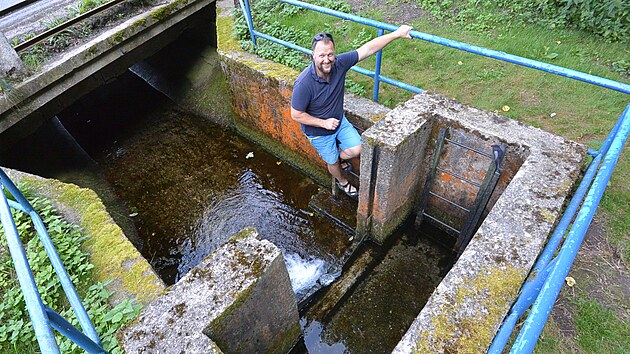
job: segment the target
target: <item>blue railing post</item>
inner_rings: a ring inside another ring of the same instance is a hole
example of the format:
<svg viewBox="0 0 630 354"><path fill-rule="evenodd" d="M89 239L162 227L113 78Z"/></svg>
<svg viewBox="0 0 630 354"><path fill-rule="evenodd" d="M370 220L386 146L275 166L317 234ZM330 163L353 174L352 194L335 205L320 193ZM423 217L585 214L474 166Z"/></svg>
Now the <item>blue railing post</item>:
<svg viewBox="0 0 630 354"><path fill-rule="evenodd" d="M373 98L373 102L378 102L378 98L380 82L381 63L382 55L382 49L376 53L376 59L374 79ZM382 28L378 28L378 35L379 37L383 35L384 34L384 30Z"/></svg>
<svg viewBox="0 0 630 354"><path fill-rule="evenodd" d="M562 286L565 278L569 271L601 199L630 132L630 113L627 107L624 114L620 117L621 123L618 131L603 159L602 164L598 172L570 231L557 257L557 261L541 291L532 307L531 312L524 325L512 348L511 353L531 353L540 335Z"/></svg>
<svg viewBox="0 0 630 354"><path fill-rule="evenodd" d="M248 0L239 0L242 10L243 8L244 15L252 41L255 47L257 44L256 37L256 33L254 29L250 6Z"/></svg>
<svg viewBox="0 0 630 354"><path fill-rule="evenodd" d="M77 336L75 332L81 333L66 321L66 323L74 328L74 332L61 331L64 327L57 328L64 336L69 332L72 336L67 337L91 353L105 353L97 333L55 248L43 222L35 210L0 167L0 180L2 199L0 210L2 214L1 222L7 236L7 239L15 267L30 315L40 347L57 348L54 336L52 340L54 346L50 346L47 332L52 333L49 324L53 323L49 317L53 312L57 317L61 317L43 304L35 282L10 210L12 208L27 213L31 219L48 257L56 273L60 283L85 335ZM16 201L8 200L4 193L5 188ZM45 331L37 328L43 324ZM40 311L44 315L43 320L40 315ZM31 296L36 298L30 300ZM14 243L18 244L11 247ZM51 352L42 350L42 352Z"/></svg>
<svg viewBox="0 0 630 354"><path fill-rule="evenodd" d="M47 354L55 354L60 352L51 329L48 325L45 309L31 270L14 221L5 194L4 182L0 187L0 220L4 228L7 243L27 308L41 352ZM1 169L0 173L4 174Z"/></svg>

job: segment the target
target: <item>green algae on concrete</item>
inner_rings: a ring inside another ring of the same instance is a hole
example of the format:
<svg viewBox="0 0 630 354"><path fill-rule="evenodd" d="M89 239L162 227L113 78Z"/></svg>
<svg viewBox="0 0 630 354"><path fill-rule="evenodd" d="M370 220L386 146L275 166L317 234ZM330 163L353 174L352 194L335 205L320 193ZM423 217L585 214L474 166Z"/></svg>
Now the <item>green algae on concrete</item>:
<svg viewBox="0 0 630 354"><path fill-rule="evenodd" d="M103 282L111 279L115 280L106 287L115 294L110 298L114 305L127 298L134 297L140 303L144 305L153 300L163 293L165 286L147 262L125 236L119 226L115 223L94 191L71 184L63 183L57 180L48 179L11 170L6 170L13 181L23 183L36 194L48 198L58 208L65 218L82 228L86 234L91 235L84 242L83 246L90 255L90 260L94 267L94 273L96 281Z"/></svg>
<svg viewBox="0 0 630 354"><path fill-rule="evenodd" d="M458 287L454 296L449 303L443 305L439 314L432 318L430 326L434 328L432 332L422 331L419 336L414 353L440 352L445 353L478 353L485 352L494 335L501 321L502 315L511 304L512 299L516 296L521 285L524 280L523 272L511 266L507 266L503 268L491 267L484 268L473 278L465 280L463 285ZM470 311L462 312L463 303L468 303L467 307Z"/></svg>
<svg viewBox="0 0 630 354"><path fill-rule="evenodd" d="M175 0L167 5L157 9L151 12L151 18L157 21L162 21L169 17L173 13L188 4L192 0Z"/></svg>

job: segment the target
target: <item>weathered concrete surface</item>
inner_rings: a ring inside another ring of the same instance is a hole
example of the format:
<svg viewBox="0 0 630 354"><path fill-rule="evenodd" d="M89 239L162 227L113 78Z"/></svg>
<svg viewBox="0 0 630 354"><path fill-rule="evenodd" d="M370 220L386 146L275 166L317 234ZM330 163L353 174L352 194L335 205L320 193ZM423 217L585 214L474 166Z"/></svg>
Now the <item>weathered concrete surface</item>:
<svg viewBox="0 0 630 354"><path fill-rule="evenodd" d="M119 330L120 342L126 353L162 352L169 353L197 353L218 352L214 341L227 353L252 353L257 352L286 353L296 342L300 335L300 328L296 301L282 254L278 248L266 240L258 240L256 230L249 228L234 235L229 241L207 257L161 297L146 307L135 324Z"/></svg>
<svg viewBox="0 0 630 354"><path fill-rule="evenodd" d="M19 57L8 41L4 34L0 33L0 78L4 78L13 77L23 72L24 68L23 64ZM0 89L0 93L2 93L2 89Z"/></svg>
<svg viewBox="0 0 630 354"><path fill-rule="evenodd" d="M241 133L251 139L269 147L273 151L304 172L324 183L328 183L329 179L325 164L303 134L299 123L293 121L290 115L290 107L293 85L299 73L289 67L263 59L240 49L237 40L232 37L232 23L229 10L232 6L233 1L221 1L218 5L220 9L217 18L218 51L221 57L221 63L229 86L233 109L238 118L236 124ZM387 113L389 109L365 99L355 97L346 93L345 104L346 116L350 122L362 129L366 129Z"/></svg>
<svg viewBox="0 0 630 354"><path fill-rule="evenodd" d="M90 260L94 267L93 271L97 281L103 282L114 280L107 285L107 290L114 293L110 300L113 306L124 300L134 298L141 304L146 304L154 300L164 292L165 286L144 257L140 254L123 233L119 226L115 224L99 198L92 190L61 182L57 180L48 179L14 170L3 168L12 181L17 184L23 183L35 191L36 195L49 199L68 221L84 229L85 233L91 235L84 242L84 246L90 255Z"/></svg>
<svg viewBox="0 0 630 354"><path fill-rule="evenodd" d="M485 352L509 308L515 299L519 289L543 246L560 212L564 201L578 175L586 150L582 145L495 114L479 110L435 94L423 93L392 111L386 118L423 116L435 119L439 125L450 125L483 139L488 145L503 141L513 151L525 154L525 160L494 205L483 223L458 261L440 284L394 351L395 353L426 352Z"/></svg>
<svg viewBox="0 0 630 354"><path fill-rule="evenodd" d="M19 124L23 131L54 115L83 95L87 91L91 90L116 77L133 64L153 54L175 38L191 24L187 19L214 2L214 0L169 0L140 15L133 17L84 44L70 50L57 60L43 65L42 70L14 87L10 95L0 95L0 133Z"/></svg>
<svg viewBox="0 0 630 354"><path fill-rule="evenodd" d="M359 204L357 212L357 235L368 235L379 243L383 243L388 236L401 224L417 205L422 191L419 182L423 166L422 164L425 150L433 122L430 117L414 114L397 114L390 114L364 133L364 140L362 144L362 155L360 193Z"/></svg>

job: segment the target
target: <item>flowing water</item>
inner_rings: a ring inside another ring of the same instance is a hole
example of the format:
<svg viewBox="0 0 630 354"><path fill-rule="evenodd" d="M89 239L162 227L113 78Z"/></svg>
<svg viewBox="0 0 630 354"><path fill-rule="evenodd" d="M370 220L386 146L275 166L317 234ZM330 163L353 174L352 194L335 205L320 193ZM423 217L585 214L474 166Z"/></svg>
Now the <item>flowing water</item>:
<svg viewBox="0 0 630 354"><path fill-rule="evenodd" d="M325 287L339 277L342 282L352 261L344 265L356 245L341 228L309 207L309 201L323 188L253 143L202 118L181 112L166 96L156 91L135 75L128 72L115 81L85 96L1 157L1 165L93 188L100 195L113 217L166 283L173 284L233 234L248 226L255 227L262 238L269 240L282 250L297 300L313 299L301 313L304 339L294 348L293 353L378 353L391 351L407 329L450 266L451 254L414 230L410 225L402 228L383 247L365 243L350 259L370 259L364 266L358 267L358 280L324 312L317 312L328 295ZM182 54L186 50L166 48Z"/></svg>

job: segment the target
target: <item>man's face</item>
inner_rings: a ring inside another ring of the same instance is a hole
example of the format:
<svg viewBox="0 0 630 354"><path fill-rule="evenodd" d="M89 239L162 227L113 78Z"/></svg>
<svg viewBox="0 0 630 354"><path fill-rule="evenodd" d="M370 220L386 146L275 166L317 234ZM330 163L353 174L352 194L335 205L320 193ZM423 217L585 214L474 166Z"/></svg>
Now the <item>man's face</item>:
<svg viewBox="0 0 630 354"><path fill-rule="evenodd" d="M318 72L318 74L327 76L331 72L335 59L334 44L329 41L322 41L317 42L312 54L315 67Z"/></svg>

